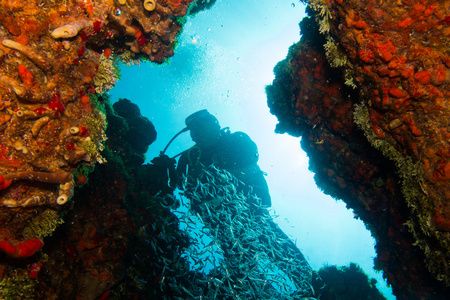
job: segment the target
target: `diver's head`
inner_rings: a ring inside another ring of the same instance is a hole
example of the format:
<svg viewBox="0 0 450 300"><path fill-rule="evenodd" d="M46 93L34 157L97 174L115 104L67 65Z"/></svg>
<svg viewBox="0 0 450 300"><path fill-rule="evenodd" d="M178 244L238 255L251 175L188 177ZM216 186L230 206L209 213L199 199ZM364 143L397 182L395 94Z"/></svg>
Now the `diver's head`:
<svg viewBox="0 0 450 300"><path fill-rule="evenodd" d="M216 141L220 134L220 125L216 117L211 114L205 109L203 109L194 113L187 117L185 121L187 129L190 131L190 134L193 141L200 146L208 146L212 144Z"/></svg>

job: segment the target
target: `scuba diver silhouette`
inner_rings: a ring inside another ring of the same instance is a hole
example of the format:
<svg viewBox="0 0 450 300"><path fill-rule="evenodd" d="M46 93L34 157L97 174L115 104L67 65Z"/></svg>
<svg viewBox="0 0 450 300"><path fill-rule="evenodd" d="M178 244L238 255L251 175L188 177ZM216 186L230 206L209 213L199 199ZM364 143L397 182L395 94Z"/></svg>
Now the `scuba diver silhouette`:
<svg viewBox="0 0 450 300"><path fill-rule="evenodd" d="M188 182L187 196L191 201L191 209L199 215L211 232L216 232L215 238L224 253L225 264L230 266L231 273L237 276L235 280L239 282L238 274L243 266L260 265L264 263L264 259L257 259L265 256L267 264L271 263L290 276L294 283L296 290L290 295L288 299L308 299L303 296L312 296L314 291L311 285L313 274L312 269L299 249L272 219L267 208L271 206L271 199L268 186L263 173L258 165L258 150L256 145L247 134L240 132L231 132L227 127L221 128L219 122L215 116L204 109L192 114L185 119L186 126L173 137L159 156L153 159L152 163L164 171L164 179L172 190L182 186L184 182ZM187 131L195 143L192 147L171 158L164 154L170 145L178 136ZM238 179L237 184L233 181L226 182L219 177L225 171ZM204 192L197 192L197 186L210 187L214 185L212 200L208 189ZM231 184L237 192L245 197L236 196L232 192L228 198L224 196ZM234 251L232 245L240 245L239 251ZM221 199L218 205L213 199ZM267 279L262 273L262 281ZM174 159L180 157L177 164ZM216 170L209 173L211 167ZM231 266L238 266L235 271ZM235 233L229 236L230 230ZM209 176L202 177L205 173Z"/></svg>
<svg viewBox="0 0 450 300"><path fill-rule="evenodd" d="M213 165L220 169L224 169L232 174L244 184L243 190L246 192L250 191L261 199L262 206L267 207L271 207L271 199L267 183L261 170L258 165L258 151L256 145L247 134L240 132L231 133L228 127L222 129L217 118L204 109L192 114L185 119L186 127L176 134L169 142L159 157L155 158L152 162L157 165L167 165L171 179L176 181L179 184L184 175L189 179L196 179L204 168ZM195 145L172 158L170 158L164 154L173 140L181 134L188 131L192 139L195 143ZM175 173L173 167L176 156L180 156Z"/></svg>

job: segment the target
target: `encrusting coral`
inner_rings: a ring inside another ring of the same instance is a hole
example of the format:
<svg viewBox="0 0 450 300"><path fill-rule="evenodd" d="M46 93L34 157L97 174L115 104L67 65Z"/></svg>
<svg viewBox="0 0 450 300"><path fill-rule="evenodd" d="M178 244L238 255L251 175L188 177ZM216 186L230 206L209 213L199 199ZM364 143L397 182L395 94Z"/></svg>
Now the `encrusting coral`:
<svg viewBox="0 0 450 300"><path fill-rule="evenodd" d="M377 267L383 269L397 296L406 299L418 297L440 299L449 292L449 201L448 186L450 178L447 173L449 163L448 146L448 122L450 115L448 100L449 65L445 46L448 41L446 3L435 1L412 2L372 1L329 1L315 0L310 2L309 18L302 23L302 41L291 48L288 58L276 67L276 80L267 90L270 109L279 119L278 131L302 136L302 145L311 158L310 167L316 174L316 182L326 192L345 201L365 223L377 240Z"/></svg>
<svg viewBox="0 0 450 300"><path fill-rule="evenodd" d="M51 209L47 209L38 215L28 224L26 228L23 229L22 233L25 238L29 238L34 237L43 238L52 235L56 228L60 225L64 223L63 219L59 215L57 211Z"/></svg>
<svg viewBox="0 0 450 300"><path fill-rule="evenodd" d="M0 279L0 298L5 299L34 299L33 294L36 286L36 282L29 278L29 274L25 271L18 271L9 277Z"/></svg>
<svg viewBox="0 0 450 300"><path fill-rule="evenodd" d="M145 1L131 0L116 4L112 1L46 1L42 3L10 1L2 2L0 12L0 68L2 75L0 79L0 110L1 115L0 138L0 168L1 188L0 207L22 207L65 204L73 195L73 179L71 175L80 164L92 164L103 159L100 154L105 137L105 119L101 108L103 104L95 101L95 95L111 88L118 76L114 61L118 54L131 50L136 58L143 57L159 62L173 54L174 39L180 28L176 18L185 15L189 1L181 1L176 5L170 1ZM8 215L8 209L4 208L0 215ZM154 4L154 10L147 9Z"/></svg>
<svg viewBox="0 0 450 300"><path fill-rule="evenodd" d="M148 168L143 166L143 156L149 145L156 139L156 133L150 121L140 114L139 108L128 100L122 99L112 105L105 106L108 123L108 137L105 153L108 163L99 166L90 174L88 183L81 170L75 179L83 184L74 195L73 209L66 212L63 223L46 246L47 257L39 257L35 263L27 265L28 273L33 274L34 292L38 294L35 299L61 298L72 299L144 299L149 298L160 299L169 294L186 300L189 296L181 287L191 288L195 274L189 271L188 263L180 256L188 243L187 237L178 229L178 221L174 214L162 205L161 198L152 191L161 191L158 187L159 183L151 178ZM53 211L46 211L34 219L28 227L23 230L24 235L38 235L47 234L49 228L61 221ZM130 127L135 129L133 138L127 138ZM142 184L138 179L146 181Z"/></svg>
<svg viewBox="0 0 450 300"><path fill-rule="evenodd" d="M170 1L166 0L154 1L129 0L123 1L103 0L34 1L0 1L0 250L0 281L2 285L14 282L14 274L26 264L30 266L34 263L42 265L42 250L44 242L61 223L61 215L66 213L77 184L86 184L86 176L97 162L105 162L102 153L106 137L105 101L99 94L111 88L118 76L116 65L118 58L125 55L135 60L144 59L161 62L173 54L175 39L181 28L180 19L186 15L191 0ZM21 265L16 267L10 260L18 260ZM32 276L36 277L38 266ZM8 297L9 293L0 296Z"/></svg>
<svg viewBox="0 0 450 300"><path fill-rule="evenodd" d="M449 124L450 114L449 98L450 66L448 55L448 3L440 1L405 2L353 1L338 1L332 2L320 1L331 13L329 36L339 42L339 47L348 59L347 69L350 68L367 112L366 119L359 122L369 141L387 157L395 162L400 179L403 195L410 212L408 228L416 240L415 244L420 247L426 257L426 265L435 278L450 286L450 277L448 265L441 262L450 260L449 239L450 197L448 186L450 182Z"/></svg>

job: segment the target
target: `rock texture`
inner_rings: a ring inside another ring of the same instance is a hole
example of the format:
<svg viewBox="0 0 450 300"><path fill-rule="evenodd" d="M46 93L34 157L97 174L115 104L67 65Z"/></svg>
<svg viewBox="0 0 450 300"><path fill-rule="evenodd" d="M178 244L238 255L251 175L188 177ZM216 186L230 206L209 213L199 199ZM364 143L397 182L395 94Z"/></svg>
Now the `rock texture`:
<svg viewBox="0 0 450 300"><path fill-rule="evenodd" d="M383 269L396 294L402 299L425 298L443 299L449 285L449 235L448 176L446 169L449 164L448 147L449 112L448 97L448 56L445 45L448 40L446 8L442 2L428 2L420 4L409 2L398 3L374 1L363 3L356 1L311 1L308 18L301 23L302 40L291 48L288 58L275 68L276 78L272 86L268 86L268 102L272 111L279 119L278 131L302 136L302 145L310 157L310 168L315 172L318 185L333 196L344 200L366 224L377 241L377 266Z"/></svg>
<svg viewBox="0 0 450 300"><path fill-rule="evenodd" d="M155 191L160 191L159 182L148 178L152 173L153 165L142 165L142 161L135 159L143 156L148 146L156 138L156 132L151 130L143 131L154 125L141 115L138 106L123 98L112 107L107 106L105 111L108 122L108 141L105 146L104 156L109 162L96 167L89 177L83 174L76 175L77 186L71 209L67 209L61 216L49 208L38 214L28 226L27 235L38 236L50 232L52 236L45 238L45 245L40 252L32 253L29 258L16 259L2 256L0 262L0 295L2 299L49 299L53 298L76 299L138 299L149 298L160 299L168 295L173 297L188 298L189 294L183 288L188 287L192 293L196 289L190 286L195 280L196 274L189 271L189 264L181 256L188 244L188 237L179 230L179 221L169 209L177 204L170 196L164 195L155 196ZM132 143L123 138L130 128L137 129ZM146 181L134 180L138 174Z"/></svg>
<svg viewBox="0 0 450 300"><path fill-rule="evenodd" d="M170 211L169 206L161 206L163 198L155 196L152 190L156 190L155 182L148 180L144 186L134 179L139 172L142 176L151 166L143 166L141 161L136 161L135 157L142 157L148 146L156 137L156 132L149 129L150 121L142 116L137 106L126 99L122 99L107 109L108 129L108 140L105 153L108 163L97 167L89 178L89 182L78 189L73 200L75 206L64 218L65 222L56 232L44 250L46 254L37 263L42 264L42 270L36 275L38 284L36 288L39 298L46 299L53 297L74 299L123 298L162 298L164 294L186 298L187 294L179 288L187 284L183 278L188 279L188 263L180 257L188 242L187 237L178 229L178 220ZM137 130L132 143L123 139L131 127ZM140 141L140 146L134 145ZM134 164L129 159L133 158Z"/></svg>
<svg viewBox="0 0 450 300"><path fill-rule="evenodd" d="M118 109L116 120L110 112L110 121L127 119L115 128L125 134L128 139L119 143L114 137L109 145L117 155L105 152L107 101L101 94L111 88L119 75L115 65L120 60L130 63L144 59L160 62L172 55L176 37L187 13L190 0L120 0L16 1L0 1L0 288L0 298L27 298L74 295L84 298L95 297L118 282L118 275L124 266L121 262L126 253L128 240L134 232L129 225L132 219L123 204L129 189L125 186L126 171L118 169L124 163L131 168L142 162L145 151L155 137L153 125L141 116L136 107L128 104ZM72 201L75 189L85 184L96 163L104 163L106 157L113 160L119 157L122 162L113 162L95 172L112 171L105 176L95 175L92 180L100 185L81 193L75 206ZM52 236L55 230L63 223L62 235Z"/></svg>
<svg viewBox="0 0 450 300"><path fill-rule="evenodd" d="M8 223L3 239L22 240L21 232L28 220L35 216L39 206L61 206L71 199L75 185L74 174L86 167L104 161L100 153L103 147L106 125L103 104L99 99L99 94L111 88L118 76L115 64L117 57L129 61L144 58L159 62L172 55L176 36L181 27L181 19L186 13L190 1L141 1L137 0L117 1L2 1L0 9L0 122L0 224ZM15 215L14 224L9 220L11 215ZM20 208L37 207L34 211Z"/></svg>

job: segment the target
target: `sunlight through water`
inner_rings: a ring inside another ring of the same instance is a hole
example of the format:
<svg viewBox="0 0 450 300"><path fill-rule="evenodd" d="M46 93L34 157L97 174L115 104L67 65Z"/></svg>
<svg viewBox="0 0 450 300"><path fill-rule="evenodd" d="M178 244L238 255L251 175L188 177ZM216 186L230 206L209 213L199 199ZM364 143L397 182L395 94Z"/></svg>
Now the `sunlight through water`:
<svg viewBox="0 0 450 300"><path fill-rule="evenodd" d="M297 244L313 268L317 270L325 264L347 265L351 262L357 263L371 277L377 279L380 291L389 299L395 299L379 272L373 270L374 240L362 222L355 219L352 212L346 208L344 203L323 194L315 184L312 173L308 169L308 158L300 147L300 140L291 136L275 134L274 130L277 120L269 111L266 103L265 86L272 83L274 66L286 57L289 47L300 39L298 24L305 14L303 5L290 1L258 0L234 1L219 0L211 9L200 13L188 19L175 50L175 55L167 62L161 65L146 63L130 66L121 65L121 79L110 93L113 101L122 98L128 98L139 105L143 114L153 122L158 132L158 137L147 153L147 161L159 154L171 137L183 127L185 116L205 107L220 120L222 127L230 126L231 131L244 131L258 144L261 169L266 172L272 198L272 214L279 225ZM192 146L188 133L169 147L168 155L174 155Z"/></svg>

